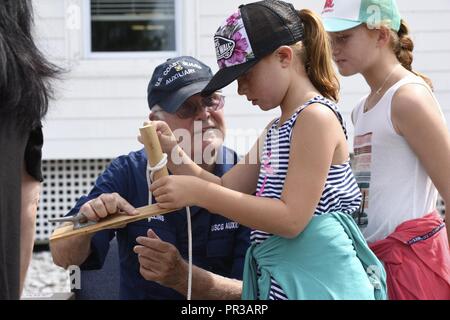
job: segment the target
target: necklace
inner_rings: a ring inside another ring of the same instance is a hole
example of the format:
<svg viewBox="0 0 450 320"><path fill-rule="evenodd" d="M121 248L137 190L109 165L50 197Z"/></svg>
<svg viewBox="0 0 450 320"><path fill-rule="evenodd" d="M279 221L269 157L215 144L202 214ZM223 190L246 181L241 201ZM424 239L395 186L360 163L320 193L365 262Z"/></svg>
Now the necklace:
<svg viewBox="0 0 450 320"><path fill-rule="evenodd" d="M381 92L388 81L394 73L395 71L401 64L397 64L391 71L387 76L384 81L383 83L378 90L375 91L375 96L379 96L381 93ZM366 112L369 110L368 103L370 99L371 101L371 97L366 100L366 103L364 107L364 112Z"/></svg>

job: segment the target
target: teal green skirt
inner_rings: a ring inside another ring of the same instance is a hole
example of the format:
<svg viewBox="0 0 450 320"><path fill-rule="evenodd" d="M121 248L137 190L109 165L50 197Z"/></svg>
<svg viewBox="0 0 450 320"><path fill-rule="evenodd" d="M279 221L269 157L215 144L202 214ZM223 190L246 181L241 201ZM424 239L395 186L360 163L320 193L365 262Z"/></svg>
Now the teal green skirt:
<svg viewBox="0 0 450 320"><path fill-rule="evenodd" d="M243 287L242 299L249 300L259 299L264 300L268 299L271 285L271 277L280 285L290 300L381 300L387 298L386 289L386 274L382 264L369 248L357 226L349 215L341 213L331 213L313 217L307 227L294 239L288 239L277 236L273 236L259 244L253 244L247 251L244 268ZM261 274L257 275L258 268Z"/></svg>

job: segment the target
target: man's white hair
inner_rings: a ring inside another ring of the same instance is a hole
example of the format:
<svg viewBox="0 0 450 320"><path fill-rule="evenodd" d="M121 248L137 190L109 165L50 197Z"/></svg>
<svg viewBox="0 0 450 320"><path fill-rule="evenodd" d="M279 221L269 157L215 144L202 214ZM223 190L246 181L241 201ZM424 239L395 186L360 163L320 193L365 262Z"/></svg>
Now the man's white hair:
<svg viewBox="0 0 450 320"><path fill-rule="evenodd" d="M157 116L159 119L164 121L165 119L165 111L160 106L156 104L151 109L151 113Z"/></svg>

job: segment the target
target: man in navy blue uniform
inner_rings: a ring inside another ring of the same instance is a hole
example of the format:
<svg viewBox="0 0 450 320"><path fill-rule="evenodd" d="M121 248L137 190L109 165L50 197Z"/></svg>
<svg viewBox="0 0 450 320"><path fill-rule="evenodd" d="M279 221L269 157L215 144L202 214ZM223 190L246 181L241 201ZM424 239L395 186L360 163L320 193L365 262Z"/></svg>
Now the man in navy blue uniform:
<svg viewBox="0 0 450 320"><path fill-rule="evenodd" d="M55 264L67 268L72 265L80 265L81 269L98 269L102 267L112 239L117 237L120 263L120 299L183 299L187 292L188 270L187 266L188 240L186 210L182 210L132 223L123 228L101 231L93 235L82 236L56 241L50 245ZM191 57L185 56L168 60L156 68L148 86L148 103L151 110L149 120L162 120L168 123L174 133L182 137L184 145L191 148L191 157L205 169L220 177L239 161L236 153L223 145L225 130L223 110L224 97L218 92L204 98L199 94L213 76L210 67ZM193 247L193 270L192 299L240 299L242 273L245 254L250 242L250 232L248 228L199 207L191 207ZM82 197L68 214L72 215L82 211L89 220L97 220L122 210L127 214L136 214L135 208L149 204L149 195L146 171L147 157L144 149L115 159L97 180L89 195ZM145 241L145 254L141 255L141 264L134 250L138 236Z"/></svg>

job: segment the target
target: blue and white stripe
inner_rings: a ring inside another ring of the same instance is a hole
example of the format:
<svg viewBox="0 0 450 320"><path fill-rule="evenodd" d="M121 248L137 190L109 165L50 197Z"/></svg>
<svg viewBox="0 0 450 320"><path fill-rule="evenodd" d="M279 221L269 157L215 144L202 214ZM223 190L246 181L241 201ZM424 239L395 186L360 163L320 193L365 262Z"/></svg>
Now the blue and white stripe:
<svg viewBox="0 0 450 320"><path fill-rule="evenodd" d="M279 122L279 118L274 122L268 131L265 142L261 162L261 167L257 187L257 196L280 199L283 191L289 160L291 133L299 114L308 106L315 103L319 103L328 107L335 113L341 124L347 139L347 133L344 121L335 104L329 100L321 96L317 96L306 103L288 120L278 128ZM361 194L348 161L344 164L331 166L329 172L320 201L317 206L314 215L320 215L332 212L340 212L351 214L360 208ZM287 299L287 297L282 289L272 277L272 282L269 299L274 300ZM254 243L260 243L273 235L262 231L254 230L251 234L251 241Z"/></svg>

